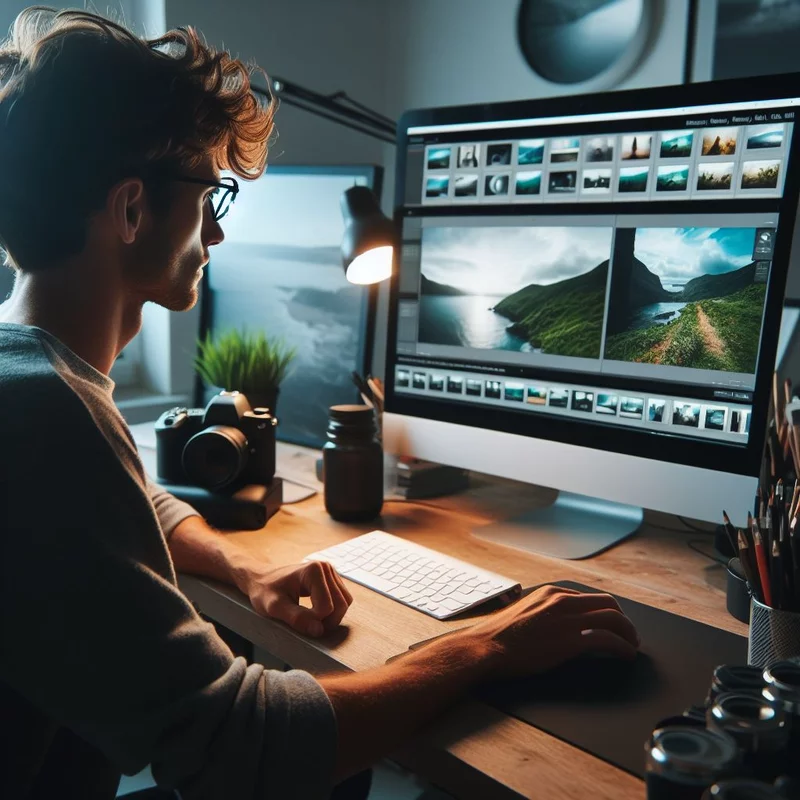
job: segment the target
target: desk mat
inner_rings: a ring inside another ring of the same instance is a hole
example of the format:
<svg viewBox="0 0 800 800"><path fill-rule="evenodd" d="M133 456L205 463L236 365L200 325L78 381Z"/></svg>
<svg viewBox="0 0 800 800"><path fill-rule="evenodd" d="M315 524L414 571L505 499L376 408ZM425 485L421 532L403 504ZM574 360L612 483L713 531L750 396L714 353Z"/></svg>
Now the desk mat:
<svg viewBox="0 0 800 800"><path fill-rule="evenodd" d="M720 664L747 664L747 638L621 597L616 597L622 609L634 623L642 641L639 654L634 662L592 657L575 660L541 676L490 685L479 691L479 698L502 711L642 778L645 773L644 744L657 721L680 713L691 705L704 703L715 667ZM568 580L553 585L589 592L598 590Z"/></svg>

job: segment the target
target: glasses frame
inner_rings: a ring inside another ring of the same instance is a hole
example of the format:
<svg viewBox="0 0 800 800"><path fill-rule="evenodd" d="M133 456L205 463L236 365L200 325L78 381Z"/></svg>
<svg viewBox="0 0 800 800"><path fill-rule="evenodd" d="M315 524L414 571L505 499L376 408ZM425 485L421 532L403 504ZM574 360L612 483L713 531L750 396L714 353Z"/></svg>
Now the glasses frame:
<svg viewBox="0 0 800 800"><path fill-rule="evenodd" d="M225 217L236 198L239 191L239 183L235 178L227 176L220 179L220 181L216 181L189 176L174 176L174 180L182 182L217 188L224 190L220 195L216 206L213 201L213 195L208 198L210 204L212 209L215 221L218 221ZM225 202L229 195L233 195L226 206Z"/></svg>

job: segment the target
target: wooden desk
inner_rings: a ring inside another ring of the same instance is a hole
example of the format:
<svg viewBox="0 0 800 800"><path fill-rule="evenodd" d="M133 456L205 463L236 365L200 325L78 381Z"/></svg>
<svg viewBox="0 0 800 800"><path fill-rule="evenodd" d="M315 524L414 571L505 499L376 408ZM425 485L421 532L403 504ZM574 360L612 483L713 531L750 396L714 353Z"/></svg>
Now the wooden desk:
<svg viewBox="0 0 800 800"><path fill-rule="evenodd" d="M307 554L376 527L514 578L525 586L566 579L578 581L746 636L746 626L734 620L725 610L725 570L687 547L688 540L700 539L710 552L712 537L680 529L674 517L647 513L645 526L635 537L590 560L576 562L561 561L509 549L471 536L473 527L550 501L550 492L521 484L477 476L469 493L420 503L387 502L382 518L372 524L353 526L336 523L326 515L320 495L282 509L263 530L228 534L245 546L279 563L299 562ZM566 743L476 701L465 701L443 716L394 759L460 798L546 798L550 800L596 798L623 800L645 797L643 782ZM258 617L239 592L212 582L181 575L180 586L201 611L288 664L318 674L338 670L362 670L377 666L414 644L465 623L438 621L355 584L348 583L355 600L340 630L322 640L311 641L291 632L285 625Z"/></svg>

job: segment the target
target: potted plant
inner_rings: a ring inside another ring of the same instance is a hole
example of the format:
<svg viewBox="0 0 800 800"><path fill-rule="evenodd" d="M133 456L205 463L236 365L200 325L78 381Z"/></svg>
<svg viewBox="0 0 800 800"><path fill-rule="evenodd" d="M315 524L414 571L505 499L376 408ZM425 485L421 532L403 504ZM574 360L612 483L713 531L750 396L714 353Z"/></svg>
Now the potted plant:
<svg viewBox="0 0 800 800"><path fill-rule="evenodd" d="M232 329L223 332L214 337L209 332L203 340L198 341L198 354L194 360L194 368L207 385L231 391L235 390L244 393L252 407L267 407L275 415L279 388L296 353L296 349L288 347L281 338L269 338L262 332L252 333Z"/></svg>

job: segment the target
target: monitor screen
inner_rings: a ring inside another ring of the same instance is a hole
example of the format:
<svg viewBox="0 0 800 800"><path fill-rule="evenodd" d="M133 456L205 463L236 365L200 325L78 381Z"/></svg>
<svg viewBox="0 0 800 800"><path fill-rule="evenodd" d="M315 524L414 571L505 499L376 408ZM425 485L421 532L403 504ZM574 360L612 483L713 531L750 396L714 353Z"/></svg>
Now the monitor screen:
<svg viewBox="0 0 800 800"><path fill-rule="evenodd" d="M800 103L795 76L549 100L412 111L401 120L396 209L400 238L392 298L387 360L387 410L395 414L489 429L611 452L752 476L758 474L798 192L795 114Z"/></svg>
<svg viewBox="0 0 800 800"><path fill-rule="evenodd" d="M222 221L225 240L211 251L211 261L204 277L201 334L216 334L234 328L282 338L286 345L296 348L296 356L281 387L277 404L278 439L318 447L324 443L330 405L359 401L351 376L352 371L366 372L370 355L369 290L346 282L341 259L341 243L344 227L340 204L341 194L352 185L366 185L380 192L381 168L369 166L323 166L315 167L269 166L263 176L252 182L239 180L240 192L230 211ZM214 390L199 388L198 405L208 400Z"/></svg>

